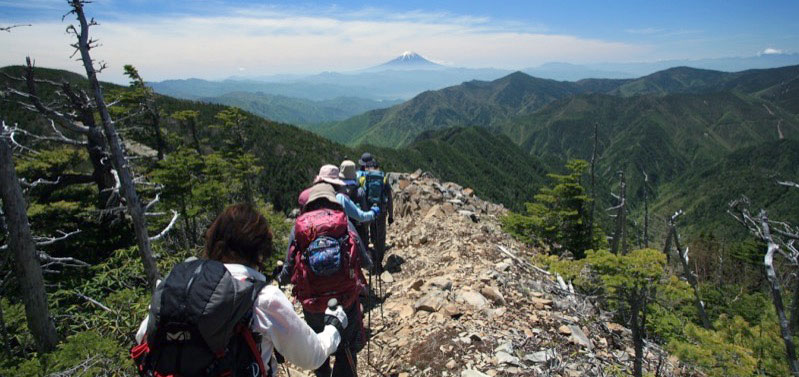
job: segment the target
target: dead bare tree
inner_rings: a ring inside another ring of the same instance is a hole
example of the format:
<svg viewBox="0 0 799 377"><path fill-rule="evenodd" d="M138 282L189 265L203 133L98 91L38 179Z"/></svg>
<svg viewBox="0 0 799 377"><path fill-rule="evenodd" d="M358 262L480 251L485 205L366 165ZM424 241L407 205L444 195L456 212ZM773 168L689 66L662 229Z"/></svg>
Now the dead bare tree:
<svg viewBox="0 0 799 377"><path fill-rule="evenodd" d="M644 220L643 239L643 243L645 248L649 248L649 237L648 233L649 227L649 221L648 198L648 176L645 171L642 171L644 178L643 191L644 189Z"/></svg>
<svg viewBox="0 0 799 377"><path fill-rule="evenodd" d="M796 350L790 323L786 315L783 301L781 284L774 266L774 258L775 254L783 256L795 270L799 265L799 251L795 245L795 241L799 239L799 232L787 223L769 220L765 209L761 209L758 215L754 216L748 211L749 199L743 196L729 204L730 208L729 213L740 223L767 245L764 261L766 276L769 283L772 299L778 318L781 333L785 346L787 359L793 376L799 377L799 362L796 358ZM775 224L783 228L771 228L771 224Z"/></svg>
<svg viewBox="0 0 799 377"><path fill-rule="evenodd" d="M618 200L618 204L606 210L611 211L616 211L616 213L611 216L615 218L616 222L614 233L612 237L611 252L617 255L620 250L622 254L627 254L626 235L626 213L627 209L626 196L626 186L624 172L620 170L618 173L620 178L619 194L612 194L612 196Z"/></svg>
<svg viewBox="0 0 799 377"><path fill-rule="evenodd" d="M105 138L102 128L97 125L95 119L95 109L90 96L79 88L73 88L71 84L65 81L59 82L35 78L35 68L30 56L26 60L24 76L20 77L14 77L4 74L10 80L20 82L25 85L25 92L10 87L5 90L17 98L16 103L23 108L38 113L51 120L52 132L53 136L44 136L34 135L22 129L14 131L39 141L50 141L75 146L85 146L93 169L92 178L99 192L98 208L109 208L117 205L119 199L114 190L116 183L112 166L109 162ZM39 85L48 85L57 89L57 94L62 98L64 103L47 103L39 96ZM85 141L72 139L64 135L60 129L85 137Z"/></svg>
<svg viewBox="0 0 799 377"><path fill-rule="evenodd" d="M15 269L20 286L20 290L25 307L28 326L34 338L39 352L44 353L54 349L58 341L58 336L49 312L44 286L42 267L37 259L35 243L32 236L26 211L27 207L19 183L15 170L9 133L4 123L0 132L0 193L2 200L3 213L7 219L8 235L8 244L14 255L16 268Z"/></svg>
<svg viewBox="0 0 799 377"><path fill-rule="evenodd" d="M591 197L591 206L589 219L590 223L588 229L589 233L589 237L592 247L596 248L594 240L595 209L596 205L596 197L595 176L598 142L598 123L594 123L593 148L590 163L590 175Z"/></svg>
<svg viewBox="0 0 799 377"><path fill-rule="evenodd" d="M0 27L0 31L12 32L10 31L15 28L29 26L33 26L30 24L16 24L12 25L3 27Z"/></svg>
<svg viewBox="0 0 799 377"><path fill-rule="evenodd" d="M137 194L130 166L122 146L121 141L104 99L103 92L99 82L93 60L90 54L90 50L97 46L97 41L89 38L89 28L98 24L92 19L87 21L83 7L86 1L80 0L70 0L69 5L73 8L68 14L74 15L79 23L79 30L71 24L66 30L78 40L72 46L76 49L75 54L79 53L91 87L96 109L99 114L111 154L111 161L118 175L120 191L125 199L128 212L132 220L137 241L139 254L145 270L150 287L153 288L160 276L152 254L144 209Z"/></svg>
<svg viewBox="0 0 799 377"><path fill-rule="evenodd" d="M688 248L683 249L680 242L680 238L677 230L676 223L677 218L684 213L681 209L672 215L668 222L668 230L664 252L669 256L672 243L675 247L682 266L683 276L687 280L693 291L694 295L694 303L701 321L704 328L712 330L712 326L707 315L704 302L701 299L698 288L698 279L694 271L690 268L688 252Z"/></svg>

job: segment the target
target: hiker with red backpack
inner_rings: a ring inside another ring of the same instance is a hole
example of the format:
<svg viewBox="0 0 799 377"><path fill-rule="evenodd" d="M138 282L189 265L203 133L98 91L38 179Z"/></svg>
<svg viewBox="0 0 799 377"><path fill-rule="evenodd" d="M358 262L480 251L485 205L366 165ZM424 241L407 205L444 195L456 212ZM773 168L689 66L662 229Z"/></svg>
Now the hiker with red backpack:
<svg viewBox="0 0 799 377"><path fill-rule="evenodd" d="M312 186L308 192L307 201L296 221L290 237L286 262L278 278L279 282L293 284L292 295L302 304L305 320L315 331L323 331L327 304L330 299L335 299L344 307L349 325L342 335L342 342L335 353L336 359L332 371L328 361L315 371L316 376L334 377L357 376L357 349L364 334L359 294L364 289L366 280L360 267L370 268L372 262L355 228L349 220L332 184L338 183L338 168L331 165L320 170L321 182Z"/></svg>
<svg viewBox="0 0 799 377"><path fill-rule="evenodd" d="M267 278L258 270L272 254L272 236L267 220L249 204L239 204L228 207L216 219L205 234L205 250L203 259L192 258L175 266L165 280L159 282L153 295L148 315L142 323L136 335L137 345L130 352L142 376L222 376L271 377L277 375L277 364L272 351L279 351L285 359L302 368L309 369L319 368L338 347L349 326L344 308L334 305L320 313L322 325L319 329L312 329L296 313L291 303L278 287L268 284Z"/></svg>
<svg viewBox="0 0 799 377"><path fill-rule="evenodd" d="M360 185L363 188L365 197L364 204L364 208L378 208L380 215L370 224L368 228L369 239L364 242L371 242L374 247L374 270L379 275L383 270L383 259L385 254L386 232L387 222L389 226L394 223L393 212L393 202L391 186L388 183L388 177L380 168L378 161L369 153L365 151L359 160L360 169L357 173Z"/></svg>

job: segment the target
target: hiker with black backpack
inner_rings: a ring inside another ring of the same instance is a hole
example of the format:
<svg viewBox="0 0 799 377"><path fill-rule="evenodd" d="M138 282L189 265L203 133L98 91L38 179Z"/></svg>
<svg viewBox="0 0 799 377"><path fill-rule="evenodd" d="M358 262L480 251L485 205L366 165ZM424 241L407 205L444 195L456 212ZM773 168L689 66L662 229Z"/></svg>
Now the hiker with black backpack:
<svg viewBox="0 0 799 377"><path fill-rule="evenodd" d="M365 151L359 160L360 169L357 174L361 188L363 188L365 197L364 203L364 207L369 208L378 207L380 214L369 226L369 239L374 247L374 271L379 275L383 270L383 260L385 253L386 231L387 224L390 225L394 223L393 212L393 206L392 191L388 181L388 177L380 168L378 161L369 153Z"/></svg>
<svg viewBox="0 0 799 377"><path fill-rule="evenodd" d="M268 284L267 278L258 270L272 254L272 234L267 220L249 204L239 204L228 207L216 219L205 234L205 251L202 259L192 258L175 266L165 280L159 282L153 295L148 315L142 323L136 335L137 345L130 352L142 376L222 376L271 377L277 375L277 364L272 351L279 351L285 359L302 368L317 369L337 349L348 327L348 319L343 307L334 305L320 314L322 325L318 330L313 329L297 315L291 303L278 287Z"/></svg>
<svg viewBox="0 0 799 377"><path fill-rule="evenodd" d="M342 342L335 353L336 359L332 369L332 377L357 376L357 350L364 337L363 316L358 298L365 285L366 280L360 267L370 268L372 263L357 232L340 203L333 185L327 181L337 182L338 169L334 165L336 178L332 178L332 169L324 168L326 174L320 174L324 180L309 189L307 201L296 221L290 237L287 259L277 280L283 284L290 282L293 286L292 294L302 305L306 322L316 331L323 331L325 322L325 310L330 299L335 299L344 307L349 325L342 335ZM328 361L315 371L316 376L331 377L331 368Z"/></svg>

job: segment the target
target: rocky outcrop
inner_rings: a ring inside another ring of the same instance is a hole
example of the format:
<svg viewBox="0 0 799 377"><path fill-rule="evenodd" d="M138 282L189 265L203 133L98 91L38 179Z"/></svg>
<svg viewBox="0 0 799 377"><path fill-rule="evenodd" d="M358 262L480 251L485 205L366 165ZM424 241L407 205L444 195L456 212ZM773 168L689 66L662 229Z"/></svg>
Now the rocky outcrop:
<svg viewBox="0 0 799 377"><path fill-rule="evenodd" d="M507 213L504 207L479 199L471 189L449 182L441 183L429 174L418 171L411 174L390 174L395 203L395 222L388 230L388 249L384 262L391 281L384 276L382 314L379 307L371 308L371 343L358 356L359 376L604 376L613 371L631 371L633 355L631 333L624 326L611 322L611 316L597 309L588 299L572 292L549 273L530 264L530 257L534 252L516 241L500 229L500 217ZM647 349L645 364L647 370L660 376L682 375L675 360L657 347L650 345Z"/></svg>

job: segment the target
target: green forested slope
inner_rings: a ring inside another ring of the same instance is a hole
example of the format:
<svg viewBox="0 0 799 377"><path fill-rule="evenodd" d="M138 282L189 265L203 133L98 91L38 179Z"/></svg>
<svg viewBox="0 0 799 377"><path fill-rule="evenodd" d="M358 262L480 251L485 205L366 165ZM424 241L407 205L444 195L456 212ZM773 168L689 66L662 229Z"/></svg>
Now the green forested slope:
<svg viewBox="0 0 799 377"><path fill-rule="evenodd" d="M796 104L784 96L791 97L790 90L797 85L794 81L799 77L799 65L780 68L757 70L730 73L681 67L666 70L634 80L582 80L578 82L561 82L536 78L517 72L492 82L471 81L460 85L423 93L404 103L390 108L369 112L340 122L328 124L313 130L318 133L333 140L352 145L363 143L394 147L406 145L424 131L457 126L475 126L490 127L507 122L517 117L542 113L546 105L581 94L602 93L620 97L636 97L644 95L655 97L686 95L685 101L695 100L691 95L725 93L746 97L758 98L794 108ZM691 117L693 113L685 112L676 115ZM520 140L509 134L511 139L521 144ZM694 106L698 111L703 112L700 106Z"/></svg>
<svg viewBox="0 0 799 377"><path fill-rule="evenodd" d="M507 137L494 134L485 128L477 127L455 128L427 132L419 136L416 141L405 147L396 149L359 146L359 148L375 151L401 166L419 166L432 173L438 178L473 188L478 196L491 199L508 207L518 210L546 181L545 175L550 169L544 163L524 152Z"/></svg>
<svg viewBox="0 0 799 377"><path fill-rule="evenodd" d="M270 120L292 124L308 128L313 124L325 122L340 121L373 109L386 108L399 103L399 101L378 101L354 97L339 97L331 99L316 101L306 99L275 95L259 92L254 93L237 91L218 96L201 98L202 101L237 107Z"/></svg>
<svg viewBox="0 0 799 377"><path fill-rule="evenodd" d="M520 72L517 72L492 82L472 81L436 91L427 91L402 104L384 110L380 110L358 116L317 131L324 136L350 144L368 143L376 145L395 147L410 144L421 132L456 126L490 126L497 122L519 114L529 113L552 101L570 96L584 91L573 83L535 78Z"/></svg>
<svg viewBox="0 0 799 377"><path fill-rule="evenodd" d="M799 140L786 139L766 142L737 150L725 156L717 162L700 167L688 172L681 178L665 185L653 208L656 213L672 213L680 208L686 211L684 222L695 232L712 233L723 239L745 239L749 234L726 213L729 202L744 195L750 199L752 207L756 210L761 208L768 209L770 218L776 220L787 221L794 224L799 223L799 190L776 184L777 180L786 181L799 181Z"/></svg>

